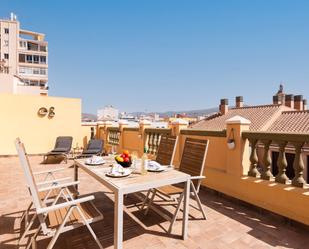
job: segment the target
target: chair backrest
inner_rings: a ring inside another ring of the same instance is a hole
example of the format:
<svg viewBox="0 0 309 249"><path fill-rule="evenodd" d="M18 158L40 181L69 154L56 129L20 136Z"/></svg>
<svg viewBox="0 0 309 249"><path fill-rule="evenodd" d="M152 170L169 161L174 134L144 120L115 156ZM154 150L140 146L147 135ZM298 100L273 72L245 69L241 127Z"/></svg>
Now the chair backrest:
<svg viewBox="0 0 309 249"><path fill-rule="evenodd" d="M162 135L160 141L156 158L156 161L162 165L172 165L176 150L177 140L178 142L178 137L174 136L164 135Z"/></svg>
<svg viewBox="0 0 309 249"><path fill-rule="evenodd" d="M37 186L36 187L34 176L30 166L29 160L26 153L23 143L21 142L19 138L18 137L15 141L15 143L16 149L19 157L20 163L22 167L26 180L35 208L38 209L42 208L42 203L40 198L39 197Z"/></svg>
<svg viewBox="0 0 309 249"><path fill-rule="evenodd" d="M90 149L98 150L102 151L103 150L103 146L104 144L103 140L99 139L90 139L89 143L88 144L87 149L91 150Z"/></svg>
<svg viewBox="0 0 309 249"><path fill-rule="evenodd" d="M191 138L186 138L183 151L181 160L179 168L179 170L192 176L202 176L203 174L207 153L209 141L208 140L204 140ZM193 182L197 190L198 191L200 187L201 181L199 180L193 180Z"/></svg>
<svg viewBox="0 0 309 249"><path fill-rule="evenodd" d="M73 138L74 137L68 136L60 136L56 138L55 148L53 149L65 149L66 151L70 151L72 146Z"/></svg>

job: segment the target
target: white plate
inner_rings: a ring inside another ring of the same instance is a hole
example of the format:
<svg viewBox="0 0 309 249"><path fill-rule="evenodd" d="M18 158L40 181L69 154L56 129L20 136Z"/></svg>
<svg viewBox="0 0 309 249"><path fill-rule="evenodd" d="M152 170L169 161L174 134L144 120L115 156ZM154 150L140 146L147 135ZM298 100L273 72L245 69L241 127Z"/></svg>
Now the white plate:
<svg viewBox="0 0 309 249"><path fill-rule="evenodd" d="M105 161L104 160L97 162L93 163L86 160L85 164L88 165L92 166L90 165L94 166L101 165L105 163Z"/></svg>
<svg viewBox="0 0 309 249"><path fill-rule="evenodd" d="M131 170L127 169L125 169L123 173L120 173L118 172L114 174L110 173L112 172L107 172L106 175L110 177L119 178L128 176L132 173Z"/></svg>
<svg viewBox="0 0 309 249"><path fill-rule="evenodd" d="M161 172L165 170L167 168L160 166L162 167L156 168L148 168L147 171L152 172Z"/></svg>

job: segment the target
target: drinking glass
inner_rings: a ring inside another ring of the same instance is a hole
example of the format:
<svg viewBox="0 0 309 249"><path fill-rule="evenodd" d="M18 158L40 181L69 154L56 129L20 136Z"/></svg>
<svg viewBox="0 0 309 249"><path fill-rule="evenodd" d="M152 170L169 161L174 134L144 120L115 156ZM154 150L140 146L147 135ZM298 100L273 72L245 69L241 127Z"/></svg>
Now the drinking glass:
<svg viewBox="0 0 309 249"><path fill-rule="evenodd" d="M137 167L138 153L135 151L134 150L131 154L132 166L131 166L134 172L135 171L137 170Z"/></svg>

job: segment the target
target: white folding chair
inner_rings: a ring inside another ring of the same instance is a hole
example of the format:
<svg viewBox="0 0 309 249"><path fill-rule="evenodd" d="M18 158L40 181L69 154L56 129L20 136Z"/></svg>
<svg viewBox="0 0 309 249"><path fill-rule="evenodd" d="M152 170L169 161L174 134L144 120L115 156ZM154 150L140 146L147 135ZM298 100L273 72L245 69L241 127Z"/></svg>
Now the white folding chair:
<svg viewBox="0 0 309 249"><path fill-rule="evenodd" d="M26 180L35 210L36 216L39 221L39 226L32 237L31 241L26 248L29 249L32 244L36 245L36 238L42 229L42 231L45 236L52 237L46 249L52 249L60 234L67 231L74 229L81 226L86 225L92 236L96 242L99 248L103 248L100 242L96 236L90 225L90 223L102 220L103 216L100 211L96 208L92 202L94 200L94 196L89 196L77 199L74 199L73 196L67 188L70 186L75 186L79 181L74 182L59 184L55 186L49 186L40 188L36 185L33 173L30 166L28 158L26 154L24 146L18 137L15 142L21 165L25 175ZM59 191L56 197L55 197L50 205L40 199L39 193L45 191L50 192L54 190ZM30 230L33 224L29 224L27 228L28 232ZM49 222L46 222L48 218Z"/></svg>
<svg viewBox="0 0 309 249"><path fill-rule="evenodd" d="M206 219L206 215L201 203L200 199L198 195L202 180L206 178L203 175L204 167L206 159L209 141L207 140L203 140L190 138L186 138L180 165L178 170L191 175L190 191L192 196L194 197L197 203L198 207L202 214L204 219ZM152 209L166 219L170 221L170 225L168 230L168 234L172 232L172 228L176 220L178 214L180 210L181 204L183 200L183 186L173 185L168 185L155 189L151 190L151 194L147 194L147 200L144 205L147 205L147 209L144 211L146 216L150 208ZM155 196L157 196L164 200L168 201L176 201L176 208L175 212L171 218L165 214L160 210L153 205ZM165 198L169 198L168 200Z"/></svg>
<svg viewBox="0 0 309 249"><path fill-rule="evenodd" d="M33 172L34 177L35 176L40 176L44 178L44 180L35 184L38 186L43 186L41 187L52 186L56 186L60 184L68 181L73 179L70 177L56 178L55 172L59 172L64 170L67 168L55 168L57 169L43 170L45 171ZM20 227L22 224L24 220L24 231L22 235L21 236L19 241L21 241L24 239L29 228L28 229L29 224L33 224L37 215L33 214L31 220L29 221L30 212L33 206L33 202L31 201L28 207L23 213L20 220ZM57 195L57 191L48 191L46 192L40 192L39 194L41 199L43 203L47 203L49 200ZM76 194L77 192L74 186L69 186L71 187L67 189L73 194Z"/></svg>

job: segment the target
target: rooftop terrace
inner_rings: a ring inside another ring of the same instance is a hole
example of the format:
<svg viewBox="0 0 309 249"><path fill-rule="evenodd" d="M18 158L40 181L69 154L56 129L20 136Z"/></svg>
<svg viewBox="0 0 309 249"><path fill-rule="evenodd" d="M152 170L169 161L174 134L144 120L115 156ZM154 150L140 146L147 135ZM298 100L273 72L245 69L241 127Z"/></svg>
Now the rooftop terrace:
<svg viewBox="0 0 309 249"><path fill-rule="evenodd" d="M200 220L200 213L192 208L190 210L189 233L188 239L184 241L180 239L181 221L177 222L172 235L167 235L165 230L168 226L167 222L151 211L147 217L138 209L140 201L130 194L125 200L126 208L124 218L124 248L176 248L180 249L185 248L203 249L208 248L228 249L235 248L307 248L309 241L308 230L300 225L291 224L279 216L273 215L266 211L252 207L209 191L204 188L200 193L200 197L205 208L208 220ZM25 210L30 200L20 165L17 157L1 157L0 162L0 180L1 184L0 195L0 249L9 249L18 248L17 243L20 231L19 219L23 210ZM96 198L95 203L105 216L103 221L92 225L104 248L113 248L113 195L109 192L103 186L81 171L80 176L81 183L80 190L81 195L94 193ZM55 248L97 248L86 229L80 228L60 236ZM72 161L67 164L55 165L40 164L43 159L39 156L30 157L33 170L41 170L62 166L69 167L64 174L73 176ZM41 239L38 244L38 248L45 248L49 239Z"/></svg>

